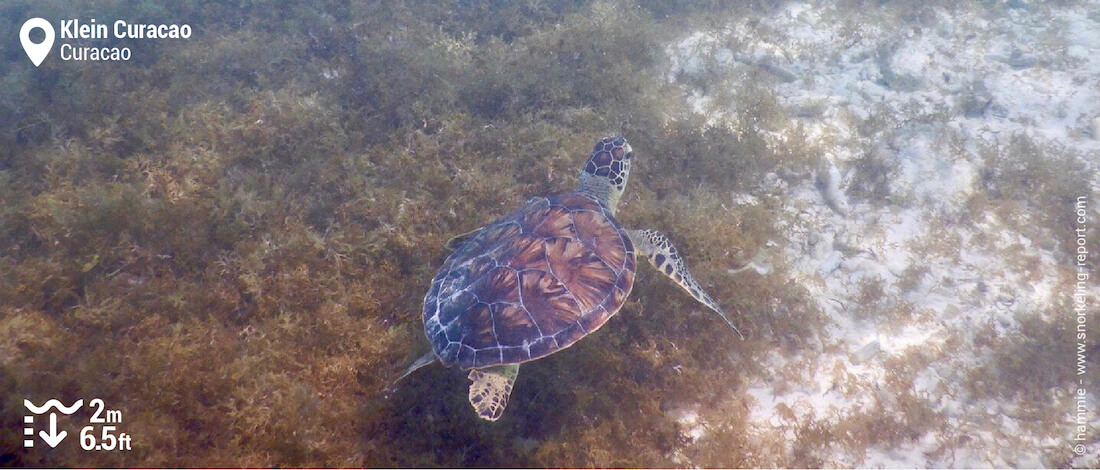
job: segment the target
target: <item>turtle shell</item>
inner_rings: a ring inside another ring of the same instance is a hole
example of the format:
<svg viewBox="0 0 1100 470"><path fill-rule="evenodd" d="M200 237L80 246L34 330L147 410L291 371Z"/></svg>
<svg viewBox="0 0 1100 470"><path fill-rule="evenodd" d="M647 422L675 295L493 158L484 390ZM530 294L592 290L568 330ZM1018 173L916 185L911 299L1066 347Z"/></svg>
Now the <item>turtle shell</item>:
<svg viewBox="0 0 1100 470"><path fill-rule="evenodd" d="M540 358L565 348L600 327L619 310L632 288L636 266L634 247L620 225L606 209L592 198L577 193L534 199L482 229L448 257L435 277L425 298L423 312L426 334L442 363L448 367L457 364L463 369L520 363Z"/></svg>

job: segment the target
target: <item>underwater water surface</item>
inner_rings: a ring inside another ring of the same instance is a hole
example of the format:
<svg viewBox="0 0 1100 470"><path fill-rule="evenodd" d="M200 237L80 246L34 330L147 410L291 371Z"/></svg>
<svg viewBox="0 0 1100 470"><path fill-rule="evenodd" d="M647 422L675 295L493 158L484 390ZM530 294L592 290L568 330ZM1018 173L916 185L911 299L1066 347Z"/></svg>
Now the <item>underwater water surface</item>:
<svg viewBox="0 0 1100 470"><path fill-rule="evenodd" d="M0 4L0 460L2 466L155 467L1098 467L1100 461L1096 255L1100 197L1100 7L1093 1L753 1L745 2L627 1L161 2L8 0ZM572 191L597 138L624 135L633 147L633 166L615 217L628 227L668 233L701 285L729 315L744 337L640 259L633 291L605 326L564 350L523 366L501 419L479 420L467 399L467 373L433 364L395 382L408 365L428 351L421 306L453 236L484 226L530 199ZM130 450L85 450L80 443L97 397L120 417L115 430L129 436ZM38 16L57 28L49 54L36 67L18 40L25 22ZM190 37L115 37L116 20L133 25L189 25ZM55 421L27 410L50 399L88 405ZM89 60L89 50L128 52L128 60ZM37 435L53 428L68 434L55 448Z"/></svg>

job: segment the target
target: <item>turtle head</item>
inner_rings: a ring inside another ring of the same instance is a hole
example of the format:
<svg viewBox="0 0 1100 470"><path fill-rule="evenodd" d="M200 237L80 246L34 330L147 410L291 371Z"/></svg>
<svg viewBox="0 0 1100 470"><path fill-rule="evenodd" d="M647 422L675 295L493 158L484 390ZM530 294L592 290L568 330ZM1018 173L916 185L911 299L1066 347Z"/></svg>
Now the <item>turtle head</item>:
<svg viewBox="0 0 1100 470"><path fill-rule="evenodd" d="M625 187L629 175L631 160L633 155L631 147L624 137L607 137L598 141L595 146L581 173L577 192L594 197L609 210L614 213Z"/></svg>

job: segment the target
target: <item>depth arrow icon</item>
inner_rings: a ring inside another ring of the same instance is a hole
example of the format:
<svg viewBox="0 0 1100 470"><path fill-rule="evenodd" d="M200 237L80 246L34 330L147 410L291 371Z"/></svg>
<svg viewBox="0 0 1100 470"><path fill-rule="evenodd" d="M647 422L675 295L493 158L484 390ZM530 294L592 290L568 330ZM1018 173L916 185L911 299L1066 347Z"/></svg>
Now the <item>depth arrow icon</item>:
<svg viewBox="0 0 1100 470"><path fill-rule="evenodd" d="M39 435L43 440L47 444L52 448L56 447L67 435L67 432L63 430L57 433L57 417L55 413L50 413L50 425L49 434L45 431L40 431Z"/></svg>

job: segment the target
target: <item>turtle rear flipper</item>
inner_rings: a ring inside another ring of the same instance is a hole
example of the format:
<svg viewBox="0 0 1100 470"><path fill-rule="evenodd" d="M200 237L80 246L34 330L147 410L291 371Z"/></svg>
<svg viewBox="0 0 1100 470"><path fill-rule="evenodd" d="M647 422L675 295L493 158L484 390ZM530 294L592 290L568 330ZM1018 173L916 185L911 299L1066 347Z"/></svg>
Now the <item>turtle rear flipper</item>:
<svg viewBox="0 0 1100 470"><path fill-rule="evenodd" d="M480 418L490 421L495 421L501 417L506 406L515 381L518 374L519 364L513 364L470 370L469 379L473 381L469 390L469 400Z"/></svg>
<svg viewBox="0 0 1100 470"><path fill-rule="evenodd" d="M656 269L673 280L697 300L702 303L721 316L730 327L743 339L744 337L733 323L730 318L710 295L706 293L690 273L675 247L667 237L659 232L652 230L627 230L627 231L640 255L644 255Z"/></svg>

